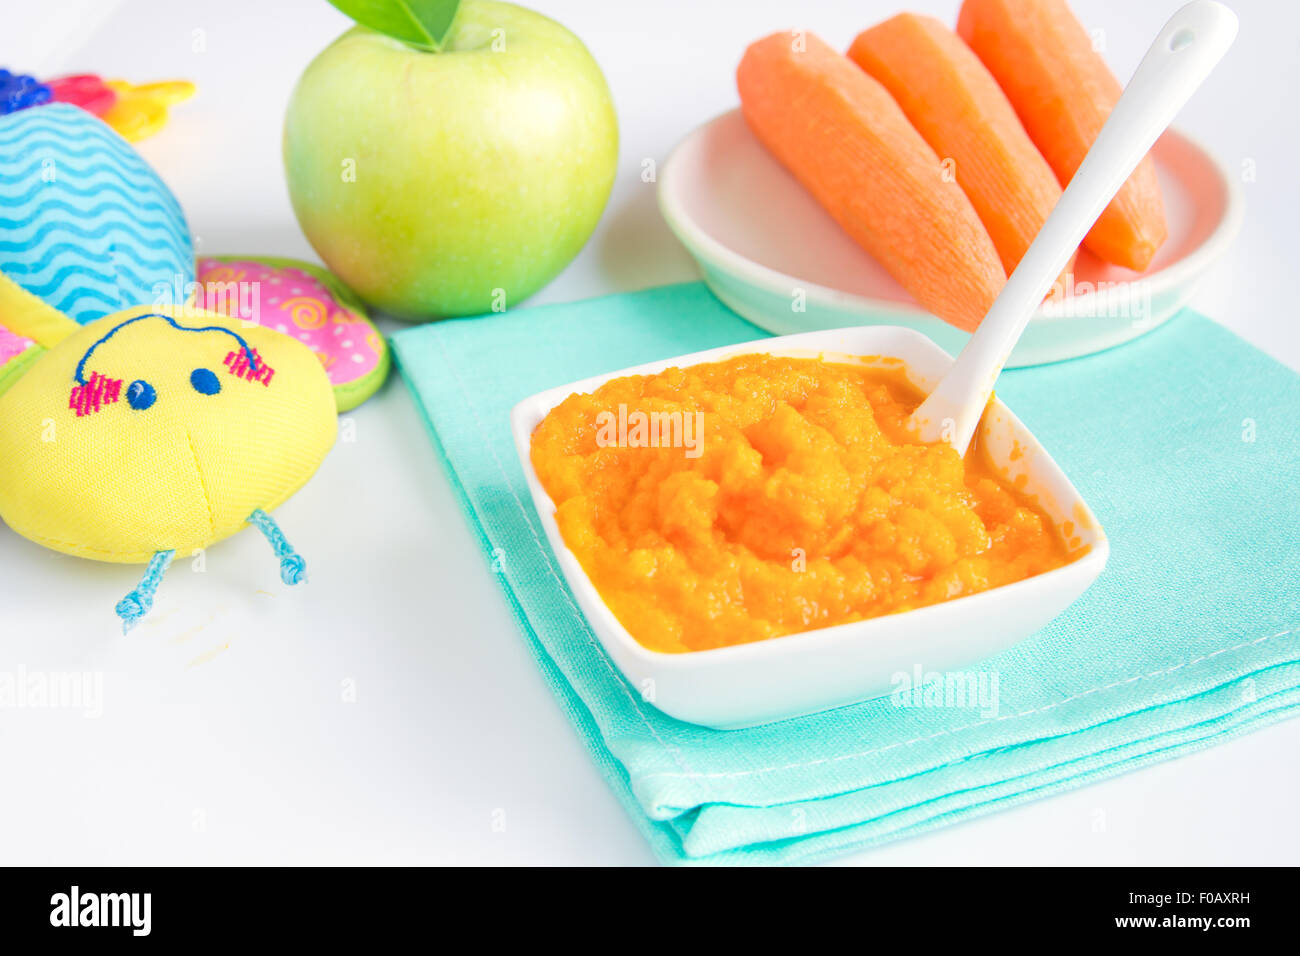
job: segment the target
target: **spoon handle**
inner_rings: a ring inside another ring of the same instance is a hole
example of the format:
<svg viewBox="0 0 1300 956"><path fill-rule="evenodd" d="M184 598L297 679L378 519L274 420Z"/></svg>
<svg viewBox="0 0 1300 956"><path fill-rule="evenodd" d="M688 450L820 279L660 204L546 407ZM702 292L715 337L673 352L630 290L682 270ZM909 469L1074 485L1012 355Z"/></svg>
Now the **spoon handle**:
<svg viewBox="0 0 1300 956"><path fill-rule="evenodd" d="M1080 242L1147 152L1233 43L1237 29L1237 16L1215 0L1195 0L1175 13L1150 47L1064 193L979 326L946 375L913 415L923 441L948 441L964 456L1000 371L1028 323Z"/></svg>

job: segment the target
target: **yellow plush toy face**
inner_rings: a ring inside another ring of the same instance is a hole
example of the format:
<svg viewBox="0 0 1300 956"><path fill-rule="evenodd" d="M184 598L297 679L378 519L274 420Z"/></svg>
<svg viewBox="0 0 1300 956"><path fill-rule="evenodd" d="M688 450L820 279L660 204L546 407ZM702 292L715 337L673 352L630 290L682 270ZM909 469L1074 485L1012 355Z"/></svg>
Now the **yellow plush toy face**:
<svg viewBox="0 0 1300 956"><path fill-rule="evenodd" d="M0 515L15 531L51 549L102 561L147 562L156 552L173 549L184 556L242 529L254 509L273 510L310 477L334 441L337 428L335 398L317 356L291 337L210 312L139 307L85 325L46 354L0 398Z"/></svg>

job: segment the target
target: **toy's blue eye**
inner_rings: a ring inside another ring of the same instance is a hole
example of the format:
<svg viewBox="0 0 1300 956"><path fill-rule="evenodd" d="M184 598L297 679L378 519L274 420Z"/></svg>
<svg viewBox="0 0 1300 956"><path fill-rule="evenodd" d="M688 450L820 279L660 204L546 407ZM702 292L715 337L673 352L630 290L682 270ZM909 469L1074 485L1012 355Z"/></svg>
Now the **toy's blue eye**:
<svg viewBox="0 0 1300 956"><path fill-rule="evenodd" d="M127 387L127 401L131 408L138 410L145 410L151 407L156 399L156 391L148 382L141 380L135 380Z"/></svg>
<svg viewBox="0 0 1300 956"><path fill-rule="evenodd" d="M222 387L215 373L206 368L197 368L192 371L190 379L192 387L198 392L205 395L212 395L218 393Z"/></svg>

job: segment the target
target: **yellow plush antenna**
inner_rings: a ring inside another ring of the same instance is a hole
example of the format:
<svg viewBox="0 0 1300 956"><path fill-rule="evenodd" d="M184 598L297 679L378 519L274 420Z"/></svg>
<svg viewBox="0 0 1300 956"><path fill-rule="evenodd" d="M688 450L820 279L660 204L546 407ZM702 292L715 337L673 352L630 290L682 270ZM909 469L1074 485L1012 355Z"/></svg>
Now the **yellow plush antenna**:
<svg viewBox="0 0 1300 956"><path fill-rule="evenodd" d="M44 349L52 348L80 327L76 322L38 297L29 292L0 272L0 326L16 334L33 340Z"/></svg>
<svg viewBox="0 0 1300 956"><path fill-rule="evenodd" d="M80 327L76 322L0 273L0 331L7 331L20 339L29 340L35 344L4 360L5 350L0 347L0 395L16 381L34 361Z"/></svg>

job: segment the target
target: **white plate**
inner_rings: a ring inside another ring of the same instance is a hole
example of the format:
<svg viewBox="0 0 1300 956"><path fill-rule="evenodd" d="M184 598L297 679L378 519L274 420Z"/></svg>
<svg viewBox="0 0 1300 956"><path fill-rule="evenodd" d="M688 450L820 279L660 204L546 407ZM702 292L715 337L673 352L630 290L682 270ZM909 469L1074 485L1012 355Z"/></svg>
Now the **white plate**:
<svg viewBox="0 0 1300 956"><path fill-rule="evenodd" d="M730 309L777 335L867 324L898 324L924 333L951 353L959 352L969 335L922 310L879 263L857 245L752 135L737 109L701 126L676 147L661 173L658 196L666 222L698 262L709 287ZM1090 354L1134 339L1172 317L1188 301L1196 281L1234 238L1243 216L1240 186L1200 147L1177 131L1168 131L1153 149L1165 204L1170 236L1144 274L1105 264L1082 249L1076 269L1077 293L1053 314L1046 305L1030 325L1012 355L1009 367L1040 364Z"/></svg>
<svg viewBox="0 0 1300 956"><path fill-rule="evenodd" d="M595 636L632 686L657 708L678 719L720 729L743 727L811 713L891 693L898 674L958 671L1007 648L1034 633L1071 604L1099 575L1108 557L1108 542L1096 519L1056 463L1001 402L995 400L980 429L995 468L1011 481L1025 475L1024 488L1086 554L1069 565L1010 585L920 609L743 645L674 655L653 651L640 645L609 610L559 532L553 504L537 477L530 458L530 436L549 411L574 392L591 392L610 379L755 353L853 360L858 356L892 356L903 360L912 383L929 393L953 359L920 333L891 325L801 334L730 346L627 369L541 392L522 401L512 410L512 431L534 503L565 578Z"/></svg>

